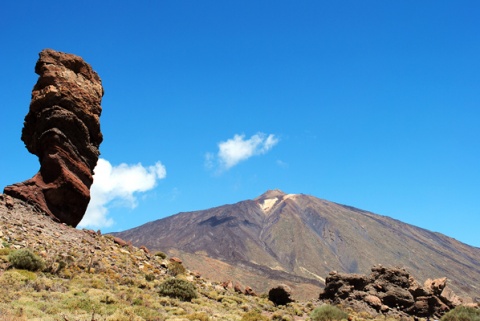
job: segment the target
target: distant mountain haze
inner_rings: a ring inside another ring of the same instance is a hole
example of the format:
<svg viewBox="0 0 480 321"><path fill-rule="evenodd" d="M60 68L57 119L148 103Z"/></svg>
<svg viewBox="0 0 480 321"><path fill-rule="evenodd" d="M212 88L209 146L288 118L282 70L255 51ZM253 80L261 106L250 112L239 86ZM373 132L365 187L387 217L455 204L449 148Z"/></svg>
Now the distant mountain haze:
<svg viewBox="0 0 480 321"><path fill-rule="evenodd" d="M324 279L332 270L351 273L368 273L374 264L405 267L416 279L422 282L428 278L447 277L451 288L460 296L480 297L480 248L469 246L449 237L384 216L302 194L287 194L278 190L271 190L254 199L199 211L181 213L145 224L141 226L114 234L138 246L145 245L152 251L162 251L182 258L189 269L198 271L208 278L217 281L236 281L252 287L258 292L264 292L280 283L285 283L292 287L294 296L300 299L317 297L324 284Z"/></svg>

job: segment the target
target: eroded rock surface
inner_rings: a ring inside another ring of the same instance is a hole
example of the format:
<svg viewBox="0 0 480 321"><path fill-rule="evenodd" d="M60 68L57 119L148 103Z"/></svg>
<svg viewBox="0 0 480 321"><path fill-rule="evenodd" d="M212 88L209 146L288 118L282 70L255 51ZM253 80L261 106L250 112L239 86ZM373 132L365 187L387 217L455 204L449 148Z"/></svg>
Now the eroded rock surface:
<svg viewBox="0 0 480 321"><path fill-rule="evenodd" d="M371 275L353 274L331 272L327 278L324 292L320 294L320 300L329 300L336 304L347 304L365 310L387 314L406 314L421 317L440 316L457 305L463 302L446 286L447 278L433 279L428 279L422 287L404 268L389 268L378 265L373 267Z"/></svg>
<svg viewBox="0 0 480 321"><path fill-rule="evenodd" d="M4 193L32 204L56 220L75 227L83 218L90 199L90 187L93 182L93 171L99 156L99 146L103 139L100 129L101 100L103 95L103 88L98 74L79 56L59 52L46 48L39 55L35 70L39 78L32 91L32 98L29 111L26 115L21 137L29 152L38 156L40 164L40 171L29 180L5 187Z"/></svg>

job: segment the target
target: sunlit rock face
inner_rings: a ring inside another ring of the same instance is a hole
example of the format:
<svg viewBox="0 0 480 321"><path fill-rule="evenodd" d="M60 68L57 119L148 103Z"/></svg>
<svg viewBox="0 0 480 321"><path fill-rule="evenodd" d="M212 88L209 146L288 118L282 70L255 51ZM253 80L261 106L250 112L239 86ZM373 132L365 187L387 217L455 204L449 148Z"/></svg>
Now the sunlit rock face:
<svg viewBox="0 0 480 321"><path fill-rule="evenodd" d="M21 137L29 152L38 156L40 164L40 171L29 180L8 186L4 189L4 193L35 205L39 209L58 221L75 227L84 215L90 199L90 187L93 182L93 171L99 156L99 146L103 139L100 129L101 101L103 94L103 88L98 74L79 56L46 49L40 52L34 71L40 76L33 89L29 112L26 116Z"/></svg>

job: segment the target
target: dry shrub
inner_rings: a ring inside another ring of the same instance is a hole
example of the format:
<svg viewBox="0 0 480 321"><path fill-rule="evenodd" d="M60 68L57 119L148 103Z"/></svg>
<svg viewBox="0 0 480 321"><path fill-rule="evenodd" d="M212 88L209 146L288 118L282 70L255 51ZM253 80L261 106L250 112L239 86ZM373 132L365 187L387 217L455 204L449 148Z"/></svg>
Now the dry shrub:
<svg viewBox="0 0 480 321"><path fill-rule="evenodd" d="M195 321L209 321L210 319L208 315L204 312L196 312L185 316L188 320Z"/></svg>
<svg viewBox="0 0 480 321"><path fill-rule="evenodd" d="M348 318L348 314L336 307L331 305L325 304L314 309L311 314L310 316L312 320L313 321L337 321Z"/></svg>
<svg viewBox="0 0 480 321"><path fill-rule="evenodd" d="M170 262L167 267L168 270L170 275L175 276L183 274L185 274L186 270L184 266L181 263L177 262Z"/></svg>
<svg viewBox="0 0 480 321"><path fill-rule="evenodd" d="M42 259L29 250L27 249L21 249L12 252L8 255L8 259L12 266L18 269L33 271L41 270L46 266Z"/></svg>
<svg viewBox="0 0 480 321"><path fill-rule="evenodd" d="M190 301L195 298L197 298L197 295L195 287L192 283L185 280L177 279L172 279L165 280L159 287L159 294L162 296L166 296L178 299L182 301Z"/></svg>
<svg viewBox="0 0 480 321"><path fill-rule="evenodd" d="M158 257L162 259L164 259L168 256L166 254L160 251L158 252L157 252L153 255L156 257Z"/></svg>
<svg viewBox="0 0 480 321"><path fill-rule="evenodd" d="M457 306L457 307L452 310L451 310L444 315L442 316L441 321L480 321L480 309L476 309L471 307L461 306Z"/></svg>
<svg viewBox="0 0 480 321"><path fill-rule="evenodd" d="M141 321L145 320L143 318L136 315L133 308L129 307L121 309L117 309L113 315L110 316L105 320L110 321Z"/></svg>
<svg viewBox="0 0 480 321"><path fill-rule="evenodd" d="M245 313L242 317L241 321L269 321L270 319L259 312L257 311L252 311Z"/></svg>

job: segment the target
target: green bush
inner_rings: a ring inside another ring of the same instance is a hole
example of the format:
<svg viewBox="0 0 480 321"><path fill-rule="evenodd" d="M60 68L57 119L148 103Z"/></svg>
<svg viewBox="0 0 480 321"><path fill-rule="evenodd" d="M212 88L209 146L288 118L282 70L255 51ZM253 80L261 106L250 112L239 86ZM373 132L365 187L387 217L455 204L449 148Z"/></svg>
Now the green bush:
<svg viewBox="0 0 480 321"><path fill-rule="evenodd" d="M177 262L170 262L167 267L169 275L176 276L181 274L185 274L186 270L184 266L181 263Z"/></svg>
<svg viewBox="0 0 480 321"><path fill-rule="evenodd" d="M183 301L190 301L195 298L197 298L197 294L195 288L193 284L185 280L177 279L171 279L164 281L159 287L159 294L162 296L167 296L172 298L176 298Z"/></svg>
<svg viewBox="0 0 480 321"><path fill-rule="evenodd" d="M269 318L261 314L260 312L252 310L248 312L243 315L241 321L269 321Z"/></svg>
<svg viewBox="0 0 480 321"><path fill-rule="evenodd" d="M168 256L166 254L160 251L158 253L157 251L154 255L154 256L159 257L162 259L164 259Z"/></svg>
<svg viewBox="0 0 480 321"><path fill-rule="evenodd" d="M8 259L14 268L27 270L31 271L35 271L44 269L45 265L42 259L27 249L21 249L12 252L8 255Z"/></svg>
<svg viewBox="0 0 480 321"><path fill-rule="evenodd" d="M145 277L146 281L150 282L155 280L155 275L152 273L148 274L146 274Z"/></svg>
<svg viewBox="0 0 480 321"><path fill-rule="evenodd" d="M336 307L327 304L318 307L313 310L310 316L312 321L332 321L336 320L337 321L348 318L348 314Z"/></svg>
<svg viewBox="0 0 480 321"><path fill-rule="evenodd" d="M475 308L462 306L459 306L451 310L444 315L442 316L441 321L480 321L480 310Z"/></svg>

